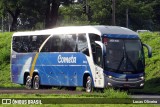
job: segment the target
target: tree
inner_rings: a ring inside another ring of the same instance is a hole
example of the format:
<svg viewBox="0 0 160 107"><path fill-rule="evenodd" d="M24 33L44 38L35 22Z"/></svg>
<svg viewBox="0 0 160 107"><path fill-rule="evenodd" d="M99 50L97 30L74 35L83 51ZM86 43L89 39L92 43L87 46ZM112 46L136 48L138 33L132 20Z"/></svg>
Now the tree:
<svg viewBox="0 0 160 107"><path fill-rule="evenodd" d="M112 11L111 6L111 1L109 0L90 0L89 3L89 4L91 7L91 18L92 18L91 22L94 23L98 23L104 25L109 25L113 24L111 22L112 18L111 15Z"/></svg>
<svg viewBox="0 0 160 107"><path fill-rule="evenodd" d="M3 14L4 16L5 12L4 14L5 10L7 12L11 15L12 18L11 31L15 31L17 28L17 19L20 14L20 12L22 7L21 3L23 2L20 0L13 0L15 1L11 0L1 0L0 2L1 6L3 9L2 8Z"/></svg>
<svg viewBox="0 0 160 107"><path fill-rule="evenodd" d="M151 30L153 25L152 17L153 13L152 4L149 2L145 0L120 0L122 1L117 1L116 8L116 19L117 25L122 26L126 26L126 10L128 9L129 24L129 28L136 30L139 29L147 29Z"/></svg>
<svg viewBox="0 0 160 107"><path fill-rule="evenodd" d="M46 12L45 17L46 15L45 20L45 28L51 28L56 26L56 24L58 17L58 12L60 4L59 0L47 0L46 5L46 9L45 7Z"/></svg>
<svg viewBox="0 0 160 107"><path fill-rule="evenodd" d="M27 1L25 1L29 3L25 3L28 4L24 7L26 7L26 10L32 10L32 14L34 12L37 14L32 16L38 16L36 18L36 20L42 21L40 22L45 22L45 26L43 27L48 28L52 28L56 26L57 21L58 17L58 13L59 7L61 4L68 5L72 3L74 1L72 0L29 0L30 2L30 3ZM31 16L33 15L29 15Z"/></svg>
<svg viewBox="0 0 160 107"><path fill-rule="evenodd" d="M152 8L153 6L153 18L152 18L154 22L154 29L159 30L160 28L160 1L159 0L155 0L153 3Z"/></svg>
<svg viewBox="0 0 160 107"><path fill-rule="evenodd" d="M13 31L17 30L17 24L18 26L17 19L18 17L27 18L22 20L31 20L29 19L33 20L30 22L28 22L34 26L39 22L45 22L45 28L51 28L56 26L56 24L58 17L58 12L60 4L63 3L64 5L68 5L74 1L72 0L1 0L0 3L2 8L6 11L12 16L12 20L11 31Z"/></svg>

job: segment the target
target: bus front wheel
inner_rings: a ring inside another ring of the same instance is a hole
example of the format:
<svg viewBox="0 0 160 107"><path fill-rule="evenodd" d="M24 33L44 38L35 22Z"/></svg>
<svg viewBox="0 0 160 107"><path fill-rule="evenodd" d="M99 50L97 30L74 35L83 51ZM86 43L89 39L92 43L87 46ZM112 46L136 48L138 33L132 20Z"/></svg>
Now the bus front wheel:
<svg viewBox="0 0 160 107"><path fill-rule="evenodd" d="M86 92L90 93L88 92L92 92L92 80L90 76L87 76L86 83L86 90L85 88Z"/></svg>
<svg viewBox="0 0 160 107"><path fill-rule="evenodd" d="M33 89L40 89L40 79L38 75L35 75L33 81Z"/></svg>

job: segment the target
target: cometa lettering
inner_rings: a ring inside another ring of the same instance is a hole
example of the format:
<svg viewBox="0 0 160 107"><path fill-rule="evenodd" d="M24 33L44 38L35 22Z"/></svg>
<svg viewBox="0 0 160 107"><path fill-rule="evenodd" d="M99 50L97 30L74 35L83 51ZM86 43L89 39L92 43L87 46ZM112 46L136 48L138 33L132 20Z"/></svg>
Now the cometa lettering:
<svg viewBox="0 0 160 107"><path fill-rule="evenodd" d="M64 57L60 55L59 54L57 61L58 59L58 63L76 63L76 57L73 57L73 55L69 57Z"/></svg>

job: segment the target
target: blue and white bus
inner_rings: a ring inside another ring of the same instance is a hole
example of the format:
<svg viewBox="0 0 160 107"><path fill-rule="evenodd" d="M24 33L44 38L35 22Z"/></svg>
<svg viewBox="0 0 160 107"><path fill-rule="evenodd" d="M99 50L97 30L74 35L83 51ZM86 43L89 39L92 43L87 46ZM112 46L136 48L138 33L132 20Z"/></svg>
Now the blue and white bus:
<svg viewBox="0 0 160 107"><path fill-rule="evenodd" d="M91 92L93 88L99 88L103 89L106 87L129 88L141 88L144 86L145 76L145 58L144 53L143 46L147 47L148 51L148 57L151 57L152 54L150 46L142 43L137 33L129 29L123 27L113 26L81 26L61 27L45 30L26 32L20 32L14 33L12 38L11 57L11 73L12 83L23 84L29 89L37 89L41 88L45 86L65 86L74 89L78 86L84 87L87 92Z"/></svg>

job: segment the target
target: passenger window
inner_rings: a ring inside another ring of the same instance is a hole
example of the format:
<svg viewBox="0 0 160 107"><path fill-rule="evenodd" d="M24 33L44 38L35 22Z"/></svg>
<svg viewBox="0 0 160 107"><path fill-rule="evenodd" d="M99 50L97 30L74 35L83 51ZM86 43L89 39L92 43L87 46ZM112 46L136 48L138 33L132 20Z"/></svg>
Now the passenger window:
<svg viewBox="0 0 160 107"><path fill-rule="evenodd" d="M31 35L27 36L17 36L13 37L12 49L17 52L21 53L36 52L37 52L42 44L49 35L40 35L36 36L38 35L30 36Z"/></svg>
<svg viewBox="0 0 160 107"><path fill-rule="evenodd" d="M88 42L87 41L86 34L78 34L78 52L81 52L87 55L88 57L89 55Z"/></svg>
<svg viewBox="0 0 160 107"><path fill-rule="evenodd" d="M21 37L13 37L13 39L12 43L13 41L12 45L12 49L17 52L20 52L22 46L21 41Z"/></svg>
<svg viewBox="0 0 160 107"><path fill-rule="evenodd" d="M94 56L94 60L95 64L96 64L101 67L103 67L102 60L102 51L101 47L96 45L96 51Z"/></svg>
<svg viewBox="0 0 160 107"><path fill-rule="evenodd" d="M51 37L52 41L51 48L50 52L61 52L62 43L61 40L61 36L63 35L54 35L53 37L52 35L52 39Z"/></svg>
<svg viewBox="0 0 160 107"><path fill-rule="evenodd" d="M44 52L61 52L61 40L60 35L52 35L54 36L50 37L43 47L41 51Z"/></svg>
<svg viewBox="0 0 160 107"><path fill-rule="evenodd" d="M96 41L101 41L101 40L100 36L96 34L91 34L90 32L89 36L90 42L91 44L95 42Z"/></svg>
<svg viewBox="0 0 160 107"><path fill-rule="evenodd" d="M62 48L62 52L76 52L77 48L76 47L76 35L74 34L68 34L67 36L66 34L62 40L62 45L63 43Z"/></svg>

